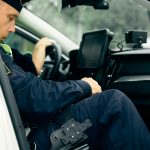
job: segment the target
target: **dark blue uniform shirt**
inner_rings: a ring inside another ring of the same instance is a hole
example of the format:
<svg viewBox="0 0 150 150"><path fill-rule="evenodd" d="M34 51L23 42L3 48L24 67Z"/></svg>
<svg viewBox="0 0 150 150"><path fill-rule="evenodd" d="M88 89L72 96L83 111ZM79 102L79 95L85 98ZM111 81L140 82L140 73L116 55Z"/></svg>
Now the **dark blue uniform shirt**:
<svg viewBox="0 0 150 150"><path fill-rule="evenodd" d="M35 74L36 74L34 64L33 66L32 58L28 56L23 56L17 52L13 52L14 56L13 58L4 52L4 51L0 46L0 53L2 58L4 62L7 66L10 69L11 73L9 76L10 82L12 86L17 103L18 106L23 119L26 122L33 123L38 123L42 121L52 119L54 116L56 114L62 109L68 105L76 102L91 95L91 89L89 85L85 82L81 80L71 81L60 82L56 82L49 80L42 80L38 78Z"/></svg>

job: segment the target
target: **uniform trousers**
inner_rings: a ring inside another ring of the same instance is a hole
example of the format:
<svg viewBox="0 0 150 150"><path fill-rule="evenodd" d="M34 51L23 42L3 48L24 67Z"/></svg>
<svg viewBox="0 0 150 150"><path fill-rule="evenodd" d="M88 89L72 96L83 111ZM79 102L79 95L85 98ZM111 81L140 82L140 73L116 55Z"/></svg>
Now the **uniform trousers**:
<svg viewBox="0 0 150 150"><path fill-rule="evenodd" d="M72 106L71 110L72 116L76 121L82 122L89 118L92 123L92 125L86 132L88 136L88 143L91 150L150 150L150 134L147 128L132 102L126 95L119 91L114 89L110 89L102 92L103 93L96 94L90 97L83 100ZM37 150L50 150L51 145L50 138L51 133L60 127L61 123L55 121L51 124L46 124L36 130L32 131L29 137L30 141L35 141Z"/></svg>

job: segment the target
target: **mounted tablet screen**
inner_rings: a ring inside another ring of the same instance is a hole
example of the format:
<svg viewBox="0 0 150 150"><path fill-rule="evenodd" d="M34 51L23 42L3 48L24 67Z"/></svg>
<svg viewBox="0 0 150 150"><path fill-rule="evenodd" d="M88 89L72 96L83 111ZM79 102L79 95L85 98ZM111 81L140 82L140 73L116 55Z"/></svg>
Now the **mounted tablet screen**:
<svg viewBox="0 0 150 150"><path fill-rule="evenodd" d="M112 38L113 34L112 32L111 32L107 29L104 29L95 31L92 32L84 33L82 39L79 50L77 61L77 67L80 68L98 68L102 67L105 62L106 55L108 54L108 46Z"/></svg>

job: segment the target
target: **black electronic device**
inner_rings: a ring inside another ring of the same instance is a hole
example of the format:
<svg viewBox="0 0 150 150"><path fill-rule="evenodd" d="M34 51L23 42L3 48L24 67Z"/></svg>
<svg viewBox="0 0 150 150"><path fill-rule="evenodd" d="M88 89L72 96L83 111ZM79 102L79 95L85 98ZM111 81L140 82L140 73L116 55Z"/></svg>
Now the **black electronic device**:
<svg viewBox="0 0 150 150"><path fill-rule="evenodd" d="M109 7L109 3L105 0L62 0L62 8L69 7L74 7L78 5L83 5L92 6L96 9L108 9Z"/></svg>
<svg viewBox="0 0 150 150"><path fill-rule="evenodd" d="M80 123L74 120L75 119L71 119L66 122L66 123L62 125L60 129L56 130L52 133L50 137L51 145L51 150L75 150L83 149L78 148L76 149L75 147L87 139L88 137L85 132L86 130L92 126L92 122L88 119L87 118L84 122ZM89 148L88 145L82 145L85 146L85 149Z"/></svg>
<svg viewBox="0 0 150 150"><path fill-rule="evenodd" d="M133 43L138 44L147 43L147 32L146 31L134 30L133 31L129 31L125 33L125 38L127 45L129 43Z"/></svg>
<svg viewBox="0 0 150 150"><path fill-rule="evenodd" d="M88 69L94 69L102 67L105 63L106 58L108 55L109 50L108 49L109 44L112 38L113 34L109 29L101 29L96 31L84 33L82 39L79 50L77 60L77 68Z"/></svg>

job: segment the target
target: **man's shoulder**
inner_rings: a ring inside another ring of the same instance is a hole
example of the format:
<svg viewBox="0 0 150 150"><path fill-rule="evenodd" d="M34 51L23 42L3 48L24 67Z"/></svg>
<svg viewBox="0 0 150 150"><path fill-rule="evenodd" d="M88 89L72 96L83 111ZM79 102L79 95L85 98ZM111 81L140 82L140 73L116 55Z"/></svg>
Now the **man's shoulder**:
<svg viewBox="0 0 150 150"><path fill-rule="evenodd" d="M2 48L0 44L0 54L4 52L3 48Z"/></svg>
<svg viewBox="0 0 150 150"><path fill-rule="evenodd" d="M13 58L5 52L1 46L0 47L0 54L4 63L8 66L13 63Z"/></svg>

